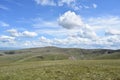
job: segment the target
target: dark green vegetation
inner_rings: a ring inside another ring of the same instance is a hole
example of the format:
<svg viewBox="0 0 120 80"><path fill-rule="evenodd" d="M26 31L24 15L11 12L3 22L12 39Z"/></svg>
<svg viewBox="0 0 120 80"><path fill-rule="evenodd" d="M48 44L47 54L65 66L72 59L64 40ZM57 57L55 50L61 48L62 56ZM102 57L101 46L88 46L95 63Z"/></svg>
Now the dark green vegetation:
<svg viewBox="0 0 120 80"><path fill-rule="evenodd" d="M0 80L120 80L120 50L105 50L95 49L93 50L87 49L67 48L66 48L47 47L43 48L34 48L21 50L9 51L0 51Z"/></svg>

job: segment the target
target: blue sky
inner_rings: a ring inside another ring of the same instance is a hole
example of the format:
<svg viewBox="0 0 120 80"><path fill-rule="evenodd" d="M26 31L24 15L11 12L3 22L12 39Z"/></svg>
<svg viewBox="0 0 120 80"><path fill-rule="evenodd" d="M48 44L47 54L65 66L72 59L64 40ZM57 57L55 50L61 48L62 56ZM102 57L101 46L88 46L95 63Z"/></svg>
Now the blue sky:
<svg viewBox="0 0 120 80"><path fill-rule="evenodd" d="M114 49L119 49L120 47L120 4L119 6L120 0L68 0L0 0L0 47L17 47L21 48L40 47L48 46L67 47L87 48L91 48Z"/></svg>

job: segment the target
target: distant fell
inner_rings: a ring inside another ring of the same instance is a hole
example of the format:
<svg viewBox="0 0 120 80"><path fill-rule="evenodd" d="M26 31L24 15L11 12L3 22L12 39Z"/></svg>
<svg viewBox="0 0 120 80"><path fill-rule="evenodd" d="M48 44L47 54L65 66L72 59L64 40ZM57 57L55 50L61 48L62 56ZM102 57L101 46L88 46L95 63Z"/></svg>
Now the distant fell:
<svg viewBox="0 0 120 80"><path fill-rule="evenodd" d="M72 48L64 48L54 47L48 46L50 47L34 48L25 49L17 50L12 50L0 51L0 62L4 61L8 62L12 61L10 62L15 62L19 61L17 62L30 61L39 61L54 60L64 60L68 59L73 60L92 60L101 59L99 60L104 59L120 59L120 50L116 50L102 49L88 49Z"/></svg>

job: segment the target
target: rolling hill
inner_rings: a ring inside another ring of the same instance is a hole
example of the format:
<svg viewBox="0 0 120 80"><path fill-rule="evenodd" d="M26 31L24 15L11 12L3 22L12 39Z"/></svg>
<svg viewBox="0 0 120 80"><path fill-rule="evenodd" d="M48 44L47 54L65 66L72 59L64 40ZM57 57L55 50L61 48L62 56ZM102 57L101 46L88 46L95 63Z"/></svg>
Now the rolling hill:
<svg viewBox="0 0 120 80"><path fill-rule="evenodd" d="M66 48L50 47L43 47L41 48L33 48L18 50L12 50L4 51L0 51L0 63L5 62L19 62L34 61L40 61L55 60L65 60L69 59L72 60L94 60L99 59L97 60L104 59L120 59L120 50L116 50L102 49L88 49L72 48Z"/></svg>
<svg viewBox="0 0 120 80"><path fill-rule="evenodd" d="M28 49L16 50L0 51L0 80L120 80L120 50L116 50L98 49L87 49L71 48L67 48L49 47L46 47L42 48L32 48Z"/></svg>

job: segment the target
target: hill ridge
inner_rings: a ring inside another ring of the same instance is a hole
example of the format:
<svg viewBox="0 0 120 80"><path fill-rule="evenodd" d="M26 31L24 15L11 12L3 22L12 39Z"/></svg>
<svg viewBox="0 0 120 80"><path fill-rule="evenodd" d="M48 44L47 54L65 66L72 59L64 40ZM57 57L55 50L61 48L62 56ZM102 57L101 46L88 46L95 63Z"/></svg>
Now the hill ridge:
<svg viewBox="0 0 120 80"><path fill-rule="evenodd" d="M48 46L50 47L34 48L30 48L18 50L14 50L0 51L0 62L5 61L9 61L7 62L11 61L14 62L19 61L17 62L28 61L37 61L52 60L62 60L66 59L79 60L86 60L101 59L120 59L120 50L116 50L104 49L89 49L73 48L64 48L54 47Z"/></svg>

